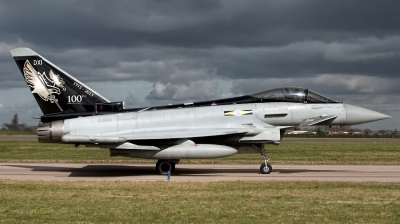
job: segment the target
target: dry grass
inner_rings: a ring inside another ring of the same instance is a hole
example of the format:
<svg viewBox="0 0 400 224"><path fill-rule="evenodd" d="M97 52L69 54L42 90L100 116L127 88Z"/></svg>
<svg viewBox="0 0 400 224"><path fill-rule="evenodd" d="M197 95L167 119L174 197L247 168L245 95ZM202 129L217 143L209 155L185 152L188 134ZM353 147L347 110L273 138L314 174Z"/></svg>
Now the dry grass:
<svg viewBox="0 0 400 224"><path fill-rule="evenodd" d="M34 182L0 181L0 223L7 223L264 223L268 222L279 223L318 223L322 222L337 223L400 223L400 184L380 183L328 183L306 182L230 182L208 183L166 183L162 182L148 183L114 182L109 183L85 182Z"/></svg>

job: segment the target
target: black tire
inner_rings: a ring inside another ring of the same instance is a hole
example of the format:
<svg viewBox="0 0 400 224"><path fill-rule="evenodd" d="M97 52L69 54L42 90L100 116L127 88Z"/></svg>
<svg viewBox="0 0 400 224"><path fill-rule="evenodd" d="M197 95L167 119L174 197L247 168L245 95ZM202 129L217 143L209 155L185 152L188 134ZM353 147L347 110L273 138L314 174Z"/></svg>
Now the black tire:
<svg viewBox="0 0 400 224"><path fill-rule="evenodd" d="M272 167L268 162L266 167L264 162L262 165L261 163L260 170L262 174L270 174L272 171Z"/></svg>
<svg viewBox="0 0 400 224"><path fill-rule="evenodd" d="M164 175L168 174L168 172L169 170L171 174L172 173L175 171L175 163L163 160L159 160L156 164L156 170L159 174Z"/></svg>

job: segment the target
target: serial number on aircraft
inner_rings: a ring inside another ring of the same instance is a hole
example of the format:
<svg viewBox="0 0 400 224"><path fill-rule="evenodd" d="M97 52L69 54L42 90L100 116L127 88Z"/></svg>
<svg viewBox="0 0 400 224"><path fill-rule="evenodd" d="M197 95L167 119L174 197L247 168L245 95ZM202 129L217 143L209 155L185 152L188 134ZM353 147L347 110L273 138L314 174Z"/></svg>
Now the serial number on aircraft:
<svg viewBox="0 0 400 224"><path fill-rule="evenodd" d="M100 118L99 117L98 122L110 122L113 120L110 118Z"/></svg>

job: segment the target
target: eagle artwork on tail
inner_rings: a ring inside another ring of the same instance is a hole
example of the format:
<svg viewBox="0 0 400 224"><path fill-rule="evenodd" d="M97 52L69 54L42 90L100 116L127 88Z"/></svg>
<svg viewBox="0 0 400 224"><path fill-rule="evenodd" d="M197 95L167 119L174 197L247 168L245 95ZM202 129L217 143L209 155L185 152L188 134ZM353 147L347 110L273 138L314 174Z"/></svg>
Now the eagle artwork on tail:
<svg viewBox="0 0 400 224"><path fill-rule="evenodd" d="M66 87L64 85L65 83L61 77L57 74L55 74L51 69L49 72L50 79L53 80L54 83L57 87L62 88L63 91L66 91ZM44 77L45 75L43 71Z"/></svg>
<svg viewBox="0 0 400 224"><path fill-rule="evenodd" d="M50 79L46 74L44 70L42 73L36 71L27 59L24 65L23 72L25 79L28 84L28 86L32 88L32 92L37 94L45 101L49 101L52 103L57 103L58 101L53 94L61 95L60 87L64 92L66 89L64 85L65 83L62 78L61 78L51 70L49 73Z"/></svg>

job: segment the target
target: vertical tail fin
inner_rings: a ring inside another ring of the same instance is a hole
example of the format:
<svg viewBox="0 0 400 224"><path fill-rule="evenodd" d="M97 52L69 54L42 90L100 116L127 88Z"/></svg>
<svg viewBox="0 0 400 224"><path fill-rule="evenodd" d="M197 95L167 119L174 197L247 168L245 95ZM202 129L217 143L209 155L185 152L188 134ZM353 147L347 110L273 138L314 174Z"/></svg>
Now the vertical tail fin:
<svg viewBox="0 0 400 224"><path fill-rule="evenodd" d="M10 51L33 94L43 113L44 114L78 112L86 112L93 111L93 105L97 103L108 103L109 101L84 84L50 62L29 48L17 48Z"/></svg>

